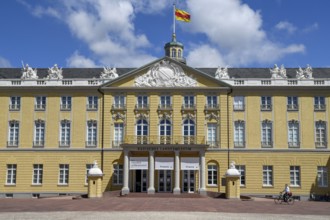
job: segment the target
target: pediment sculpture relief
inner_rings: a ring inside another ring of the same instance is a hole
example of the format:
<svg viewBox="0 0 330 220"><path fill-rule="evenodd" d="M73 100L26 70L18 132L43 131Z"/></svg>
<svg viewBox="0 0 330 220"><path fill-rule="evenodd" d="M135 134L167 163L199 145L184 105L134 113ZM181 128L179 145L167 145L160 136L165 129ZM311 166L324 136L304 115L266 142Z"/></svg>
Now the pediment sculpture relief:
<svg viewBox="0 0 330 220"><path fill-rule="evenodd" d="M135 86L138 87L197 87L197 81L191 77L186 75L183 70L180 66L165 60L157 63L152 67L148 70L148 72L135 78Z"/></svg>

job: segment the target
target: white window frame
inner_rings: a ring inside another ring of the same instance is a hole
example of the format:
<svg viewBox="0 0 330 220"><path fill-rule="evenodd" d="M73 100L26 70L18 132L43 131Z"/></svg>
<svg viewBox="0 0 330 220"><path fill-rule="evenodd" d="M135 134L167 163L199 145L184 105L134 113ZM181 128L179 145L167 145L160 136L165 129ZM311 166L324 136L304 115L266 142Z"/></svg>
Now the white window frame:
<svg viewBox="0 0 330 220"><path fill-rule="evenodd" d="M273 166L269 165L264 165L263 168L263 186L265 187L269 187L273 186Z"/></svg>
<svg viewBox="0 0 330 220"><path fill-rule="evenodd" d="M195 144L196 142L195 135L196 137L196 124L194 120L190 119L185 119L182 126L183 142L185 144Z"/></svg>
<svg viewBox="0 0 330 220"><path fill-rule="evenodd" d="M301 174L300 170L300 166L290 166L290 186L295 187L299 187L301 184L301 178L300 174Z"/></svg>
<svg viewBox="0 0 330 220"><path fill-rule="evenodd" d="M61 96L61 110L66 111L70 111L72 107L72 97L70 96Z"/></svg>
<svg viewBox="0 0 330 220"><path fill-rule="evenodd" d="M35 120L34 137L34 141L33 146L36 147L42 147L44 146L45 138L45 122L42 120L37 120L36 122Z"/></svg>
<svg viewBox="0 0 330 220"><path fill-rule="evenodd" d="M271 111L272 109L272 97L270 96L261 96L261 111Z"/></svg>
<svg viewBox="0 0 330 220"><path fill-rule="evenodd" d="M149 108L149 97L146 95L138 95L137 98L137 108L141 109L145 109Z"/></svg>
<svg viewBox="0 0 330 220"><path fill-rule="evenodd" d="M324 166L318 166L317 169L317 177L318 187L328 187L328 167Z"/></svg>
<svg viewBox="0 0 330 220"><path fill-rule="evenodd" d="M172 139L172 124L170 120L168 119L161 119L159 123L159 130L160 144L170 144Z"/></svg>
<svg viewBox="0 0 330 220"><path fill-rule="evenodd" d="M299 105L298 98L297 96L288 96L287 99L287 110L290 111L294 111L299 109Z"/></svg>
<svg viewBox="0 0 330 220"><path fill-rule="evenodd" d="M237 148L244 148L245 146L245 122L239 120L234 122L234 147Z"/></svg>
<svg viewBox="0 0 330 220"><path fill-rule="evenodd" d="M67 120L62 120L60 123L60 146L63 147L69 147L71 143L71 121Z"/></svg>
<svg viewBox="0 0 330 220"><path fill-rule="evenodd" d="M21 107L21 97L19 96L11 96L10 99L10 104L9 109L13 111L19 111Z"/></svg>
<svg viewBox="0 0 330 220"><path fill-rule="evenodd" d="M10 147L18 147L19 143L20 128L20 124L19 121L13 120L11 121L9 121L8 134L8 142L7 146Z"/></svg>
<svg viewBox="0 0 330 220"><path fill-rule="evenodd" d="M314 99L314 110L317 111L321 111L326 109L326 101L324 96L315 96Z"/></svg>
<svg viewBox="0 0 330 220"><path fill-rule="evenodd" d="M207 168L208 170L208 180L207 185L210 186L217 186L218 184L218 166L215 164L208 164Z"/></svg>
<svg viewBox="0 0 330 220"><path fill-rule="evenodd" d="M186 95L184 96L183 97L183 108L186 109L195 108L195 96L193 95Z"/></svg>
<svg viewBox="0 0 330 220"><path fill-rule="evenodd" d="M88 96L87 99L87 110L97 110L98 108L98 96Z"/></svg>
<svg viewBox="0 0 330 220"><path fill-rule="evenodd" d="M211 147L217 147L218 145L218 124L216 123L207 123L207 144Z"/></svg>
<svg viewBox="0 0 330 220"><path fill-rule="evenodd" d="M43 164L33 164L32 182L33 185L42 185L43 181Z"/></svg>
<svg viewBox="0 0 330 220"><path fill-rule="evenodd" d="M124 131L125 127L124 123L120 122L121 123L114 123L114 132L113 147L117 148L123 143L124 137Z"/></svg>
<svg viewBox="0 0 330 220"><path fill-rule="evenodd" d="M236 165L236 169L240 172L240 185L241 187L245 187L246 185L246 166L244 165Z"/></svg>
<svg viewBox="0 0 330 220"><path fill-rule="evenodd" d="M145 144L149 143L149 124L147 120L145 119L138 119L136 125L136 129L137 143L140 144Z"/></svg>
<svg viewBox="0 0 330 220"><path fill-rule="evenodd" d="M161 95L160 98L160 102L159 107L163 109L167 109L172 108L172 97L169 95Z"/></svg>
<svg viewBox="0 0 330 220"><path fill-rule="evenodd" d="M300 146L300 125L298 121L293 120L288 122L288 146L291 148L296 148Z"/></svg>
<svg viewBox="0 0 330 220"><path fill-rule="evenodd" d="M91 120L87 121L87 127L86 132L87 130L86 137L86 147L95 147L97 146L98 130L98 124L96 120Z"/></svg>
<svg viewBox="0 0 330 220"><path fill-rule="evenodd" d="M245 97L243 96L234 96L233 110L238 111L244 111L245 109Z"/></svg>
<svg viewBox="0 0 330 220"><path fill-rule="evenodd" d="M116 185L123 185L123 165L121 164L113 164L113 184Z"/></svg>
<svg viewBox="0 0 330 220"><path fill-rule="evenodd" d="M261 146L264 148L269 148L273 147L273 125L272 121L267 120L263 120L261 124Z"/></svg>
<svg viewBox="0 0 330 220"><path fill-rule="evenodd" d="M6 185L16 185L17 175L17 164L7 164L7 170L6 181Z"/></svg>
<svg viewBox="0 0 330 220"><path fill-rule="evenodd" d="M69 164L59 164L59 172L58 181L58 185L68 185L69 183Z"/></svg>
<svg viewBox="0 0 330 220"><path fill-rule="evenodd" d="M46 96L36 96L35 99L35 110L38 111L44 111L46 108L46 98L47 100Z"/></svg>
<svg viewBox="0 0 330 220"><path fill-rule="evenodd" d="M121 109L125 108L126 103L126 99L124 95L115 95L113 101L113 107L116 109Z"/></svg>
<svg viewBox="0 0 330 220"><path fill-rule="evenodd" d="M212 109L217 109L219 107L218 104L218 96L214 95L207 95L206 98L206 107Z"/></svg>
<svg viewBox="0 0 330 220"><path fill-rule="evenodd" d="M315 142L316 148L327 148L327 123L324 121L319 120L321 121L315 121Z"/></svg>

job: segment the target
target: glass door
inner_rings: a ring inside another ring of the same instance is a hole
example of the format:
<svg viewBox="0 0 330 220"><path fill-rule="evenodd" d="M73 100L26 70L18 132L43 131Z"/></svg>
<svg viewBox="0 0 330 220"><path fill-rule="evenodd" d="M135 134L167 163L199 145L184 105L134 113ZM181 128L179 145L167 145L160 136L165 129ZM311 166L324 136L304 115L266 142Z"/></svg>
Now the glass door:
<svg viewBox="0 0 330 220"><path fill-rule="evenodd" d="M183 192L194 193L195 191L195 171L193 170L184 170L183 173L183 188L182 186Z"/></svg>
<svg viewBox="0 0 330 220"><path fill-rule="evenodd" d="M172 190L172 174L171 170L160 170L158 171L159 175L159 192L171 192Z"/></svg>
<svg viewBox="0 0 330 220"><path fill-rule="evenodd" d="M147 179L148 179L147 176L147 170L136 170L135 175L135 192L147 192L147 182L148 184Z"/></svg>

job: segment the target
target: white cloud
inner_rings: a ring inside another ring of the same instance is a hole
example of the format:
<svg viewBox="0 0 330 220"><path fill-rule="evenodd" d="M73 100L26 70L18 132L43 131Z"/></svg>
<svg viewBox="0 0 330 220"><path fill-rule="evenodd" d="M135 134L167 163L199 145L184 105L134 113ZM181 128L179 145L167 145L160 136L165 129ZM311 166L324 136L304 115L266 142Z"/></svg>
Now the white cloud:
<svg viewBox="0 0 330 220"><path fill-rule="evenodd" d="M303 32L308 33L313 31L318 30L319 26L320 25L316 22L314 23L313 24L308 26L303 29Z"/></svg>
<svg viewBox="0 0 330 220"><path fill-rule="evenodd" d="M276 24L275 28L279 30L283 30L289 32L287 33L292 34L297 30L297 26L296 28L292 23L286 21L282 21L280 22L277 24Z"/></svg>
<svg viewBox="0 0 330 220"><path fill-rule="evenodd" d="M98 66L94 63L94 61L79 54L79 52L75 51L67 60L67 66L77 68L79 67L84 68L90 68Z"/></svg>
<svg viewBox="0 0 330 220"><path fill-rule="evenodd" d="M285 46L280 45L268 39L266 33L262 28L262 18L260 12L252 10L247 4L243 4L238 0L206 0L202 1L198 0L189 0L187 4L188 9L192 16L192 21L189 25L188 29L193 33L201 33L205 35L208 40L207 44L221 55L226 63L232 66L247 65L253 63L271 63L284 56L290 53L302 53L305 49L304 45L296 44ZM213 59L213 55L200 51L200 54L203 55L203 60ZM194 57L198 52L198 48L194 48ZM188 64L195 66L195 63ZM220 65L215 62L214 65Z"/></svg>
<svg viewBox="0 0 330 220"><path fill-rule="evenodd" d="M199 45L194 47L189 53L187 57L187 63L192 64L196 67L211 67L215 65L219 66L226 66L226 64L223 59L222 55L214 48L212 48L208 45Z"/></svg>
<svg viewBox="0 0 330 220"><path fill-rule="evenodd" d="M3 68L7 68L11 67L11 66L10 62L6 59L2 57L0 57L0 67Z"/></svg>

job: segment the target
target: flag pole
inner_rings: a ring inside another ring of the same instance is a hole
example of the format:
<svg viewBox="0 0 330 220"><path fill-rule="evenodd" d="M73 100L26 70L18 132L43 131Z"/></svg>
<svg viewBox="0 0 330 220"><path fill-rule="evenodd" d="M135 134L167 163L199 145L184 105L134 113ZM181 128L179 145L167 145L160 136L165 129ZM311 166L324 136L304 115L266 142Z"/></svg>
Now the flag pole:
<svg viewBox="0 0 330 220"><path fill-rule="evenodd" d="M173 3L173 33L172 40L176 39L175 38L175 23L176 25L175 20L175 12L176 6L175 8L175 3Z"/></svg>

